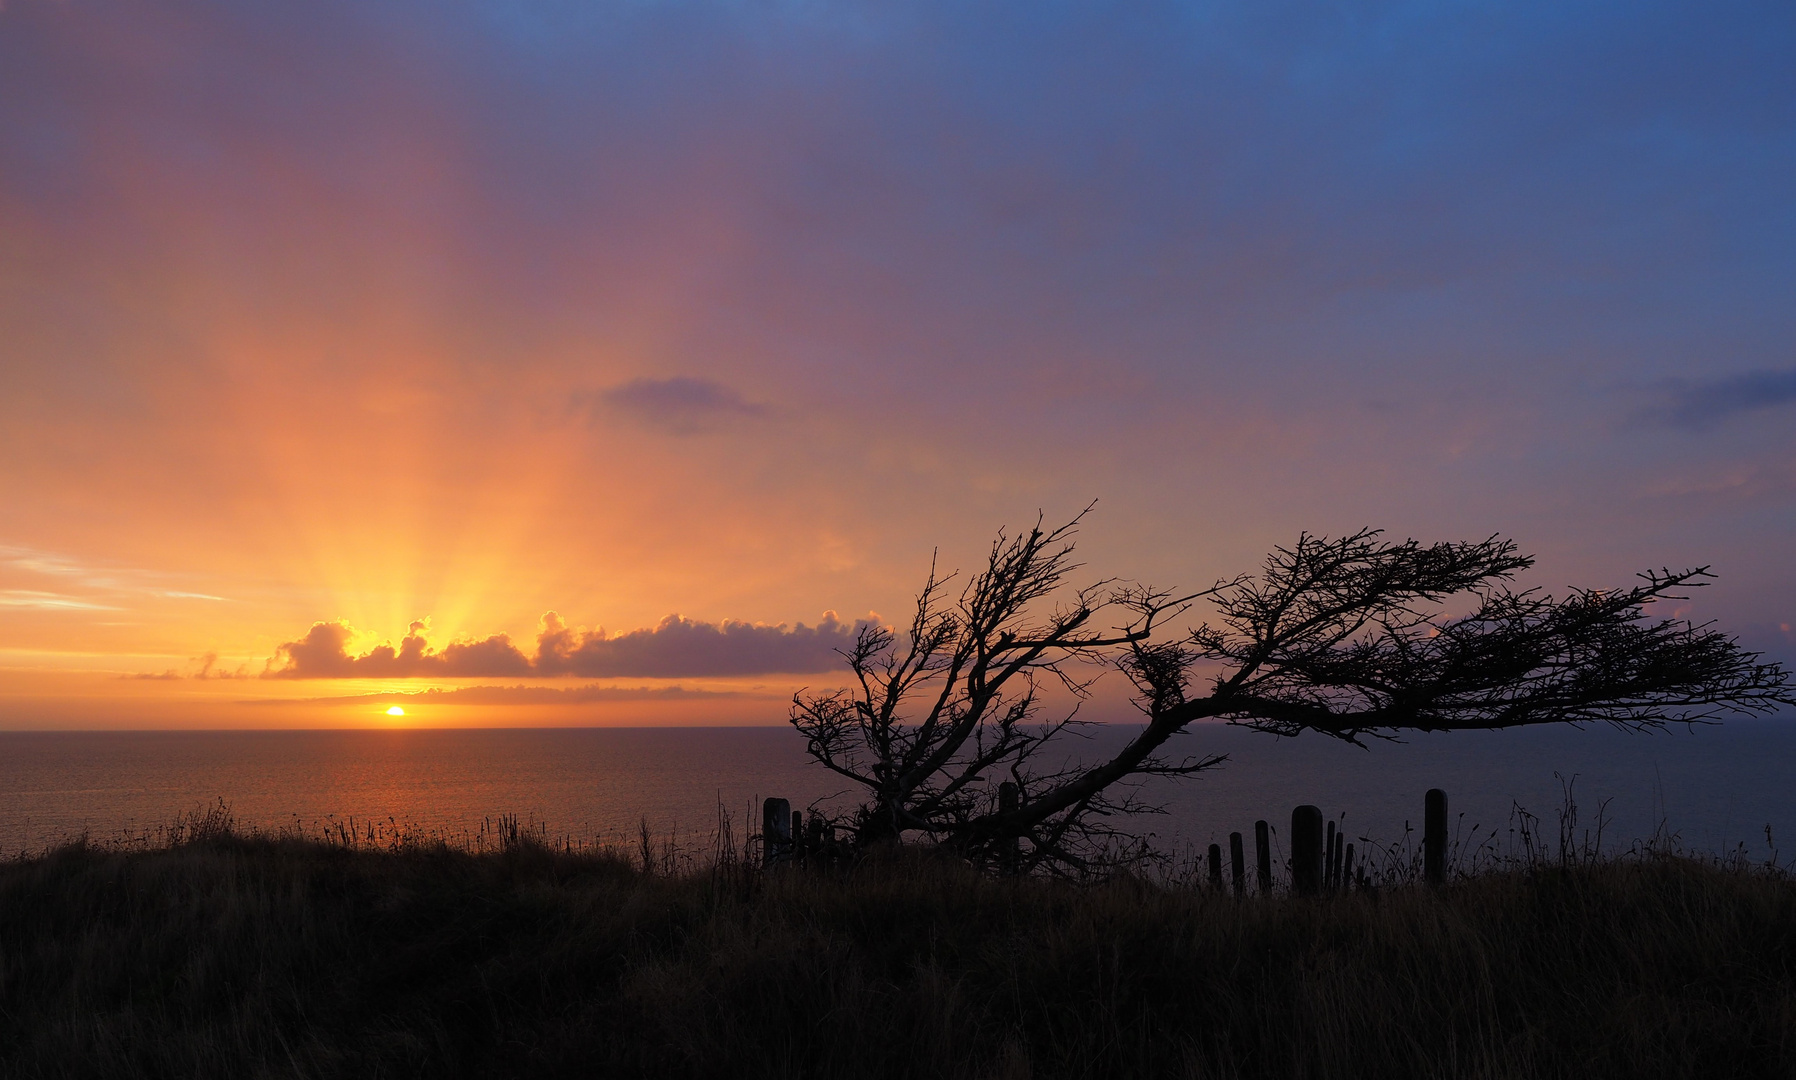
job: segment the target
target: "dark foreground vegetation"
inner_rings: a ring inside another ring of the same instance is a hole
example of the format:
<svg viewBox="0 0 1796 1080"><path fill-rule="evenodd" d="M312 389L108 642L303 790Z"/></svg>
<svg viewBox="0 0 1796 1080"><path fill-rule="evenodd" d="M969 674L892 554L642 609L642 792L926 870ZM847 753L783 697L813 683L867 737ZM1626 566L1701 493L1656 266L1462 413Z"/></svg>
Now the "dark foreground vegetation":
<svg viewBox="0 0 1796 1080"><path fill-rule="evenodd" d="M0 1076L216 1077L547 1076L840 1077L1608 1077L1796 1075L1796 884L1778 871L1663 855L1487 873L1438 889L1403 885L1321 899L1259 898L1124 878L1097 885L989 877L937 858L895 855L821 873L786 867L767 874L735 858L678 874L646 872L625 856L570 852L521 837L485 855L427 843L382 850L296 838L240 836L226 826L143 851L76 845L0 864Z"/></svg>

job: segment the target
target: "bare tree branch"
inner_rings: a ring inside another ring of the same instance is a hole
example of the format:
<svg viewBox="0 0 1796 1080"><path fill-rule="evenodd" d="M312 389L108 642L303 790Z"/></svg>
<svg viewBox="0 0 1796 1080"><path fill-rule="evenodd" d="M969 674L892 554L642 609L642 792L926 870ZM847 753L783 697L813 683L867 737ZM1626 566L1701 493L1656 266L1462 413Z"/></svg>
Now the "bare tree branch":
<svg viewBox="0 0 1796 1080"><path fill-rule="evenodd" d="M1047 607L1065 589L1081 514L1062 526L996 537L983 569L951 601L933 564L906 632L865 626L845 654L856 688L795 696L790 719L816 761L867 789L858 829L863 843L921 833L997 865L1020 844L1020 866L1081 873L1117 851L1143 851L1114 821L1153 810L1128 789L1144 777L1188 777L1222 764L1216 756L1161 757L1169 740L1200 720L1221 720L1285 736L1312 730L1354 742L1398 733L1599 721L1632 728L1702 722L1796 704L1786 672L1708 625L1650 617L1651 606L1707 584L1710 568L1648 572L1629 590L1577 590L1562 599L1509 585L1532 562L1504 538L1433 544L1384 542L1372 529L1335 539L1305 535L1270 554L1261 570L1185 595L1112 579L1077 589L1059 606ZM1094 763L1074 762L1065 749L1096 676L1077 672L1121 670L1147 723L1119 752ZM1203 601L1215 608L1215 620L1170 641L1154 636ZM1041 716L1044 677L1074 702L1057 720ZM1216 667L1206 693L1192 694L1193 671ZM1001 798L999 780L1016 786L1013 804Z"/></svg>

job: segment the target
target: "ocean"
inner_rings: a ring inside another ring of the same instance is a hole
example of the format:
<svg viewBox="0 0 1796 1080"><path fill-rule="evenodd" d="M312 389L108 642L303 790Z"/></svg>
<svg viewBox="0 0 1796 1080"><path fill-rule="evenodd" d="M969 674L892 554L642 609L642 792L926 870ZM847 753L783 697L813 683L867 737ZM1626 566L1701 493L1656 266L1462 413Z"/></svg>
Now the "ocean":
<svg viewBox="0 0 1796 1080"><path fill-rule="evenodd" d="M79 732L0 732L0 854L36 851L81 834L103 841L144 834L222 799L239 823L317 833L355 823L468 842L502 815L516 815L548 836L580 844L631 844L645 822L655 838L708 848L723 808L740 834L764 796L786 797L795 807L852 805L848 784L806 759L800 738L786 728L685 728ZM1744 846L1756 861L1785 843L1796 856L1796 723L1773 718L1651 733L1560 727L1423 735L1361 749L1318 736L1283 739L1222 725L1202 726L1182 738L1182 752L1229 755L1222 767L1180 782L1155 782L1141 792L1167 811L1133 823L1169 851L1204 846L1265 817L1282 831L1295 804L1315 803L1353 835L1391 843L1420 825L1424 791L1445 788L1456 827L1466 840L1511 828L1517 806L1535 814L1552 835L1569 790L1586 831L1604 817L1603 847L1610 852L1666 832L1687 850L1718 853ZM1080 751L1094 756L1121 742L1129 728L1090 728Z"/></svg>

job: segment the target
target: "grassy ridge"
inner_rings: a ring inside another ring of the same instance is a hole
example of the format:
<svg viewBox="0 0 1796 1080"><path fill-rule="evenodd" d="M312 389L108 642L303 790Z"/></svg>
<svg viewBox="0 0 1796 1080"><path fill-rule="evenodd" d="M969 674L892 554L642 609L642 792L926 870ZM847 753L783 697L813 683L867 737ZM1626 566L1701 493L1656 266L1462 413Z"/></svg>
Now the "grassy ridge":
<svg viewBox="0 0 1796 1080"><path fill-rule="evenodd" d="M489 855L421 845L384 853L296 839L242 837L226 832L151 851L72 847L0 865L0 1074L11 1076L684 1076L707 1077L1394 1076L1796 1076L1796 885L1781 876L1671 857L1481 876L1439 892L1403 887L1318 901L1250 900L1123 879L1099 887L984 879L943 862L903 857L834 874L760 874L734 864L674 877L641 873L620 857L559 852L525 840Z"/></svg>

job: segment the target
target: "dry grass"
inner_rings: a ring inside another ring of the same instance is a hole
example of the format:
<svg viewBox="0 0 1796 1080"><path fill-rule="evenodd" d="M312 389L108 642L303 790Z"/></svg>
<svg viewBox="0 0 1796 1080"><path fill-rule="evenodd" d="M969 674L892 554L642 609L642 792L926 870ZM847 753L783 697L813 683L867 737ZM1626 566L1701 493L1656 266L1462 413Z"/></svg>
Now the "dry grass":
<svg viewBox="0 0 1796 1080"><path fill-rule="evenodd" d="M0 1074L8 1076L287 1076L1104 1077L1607 1077L1796 1075L1796 885L1776 871L1661 855L1479 874L1438 891L1404 886L1319 900L1249 899L1126 878L1095 886L983 878L938 859L896 856L835 873L757 873L732 857L680 873L648 872L624 855L557 850L513 828L495 853L416 843L381 848L235 833L226 819L200 823L162 846L126 851L78 844L0 865Z"/></svg>

